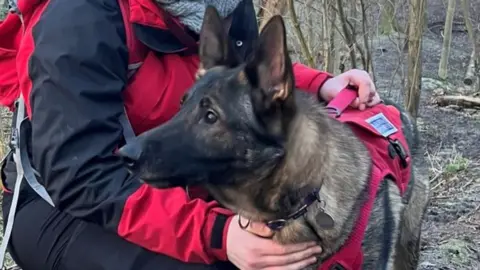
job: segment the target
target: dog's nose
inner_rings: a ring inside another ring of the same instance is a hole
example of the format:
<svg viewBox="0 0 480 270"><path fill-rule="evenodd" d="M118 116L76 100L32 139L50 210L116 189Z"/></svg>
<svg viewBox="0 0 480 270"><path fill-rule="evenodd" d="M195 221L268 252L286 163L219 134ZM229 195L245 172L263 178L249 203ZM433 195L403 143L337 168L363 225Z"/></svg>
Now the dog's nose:
<svg viewBox="0 0 480 270"><path fill-rule="evenodd" d="M142 153L141 149L137 144L133 143L129 144L127 144L122 147L117 151L117 155L119 155L123 160L126 166L130 169L132 169L140 158Z"/></svg>

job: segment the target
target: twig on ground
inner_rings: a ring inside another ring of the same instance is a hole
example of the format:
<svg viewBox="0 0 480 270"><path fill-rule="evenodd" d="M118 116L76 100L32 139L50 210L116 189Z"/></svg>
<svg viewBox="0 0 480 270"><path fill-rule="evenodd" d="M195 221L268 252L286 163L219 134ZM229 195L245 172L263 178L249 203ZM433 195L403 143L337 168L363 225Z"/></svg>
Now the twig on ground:
<svg viewBox="0 0 480 270"><path fill-rule="evenodd" d="M454 96L448 95L446 96L439 96L435 98L437 105L442 106L456 105L459 106L466 108L480 109L480 98L478 98L467 96Z"/></svg>

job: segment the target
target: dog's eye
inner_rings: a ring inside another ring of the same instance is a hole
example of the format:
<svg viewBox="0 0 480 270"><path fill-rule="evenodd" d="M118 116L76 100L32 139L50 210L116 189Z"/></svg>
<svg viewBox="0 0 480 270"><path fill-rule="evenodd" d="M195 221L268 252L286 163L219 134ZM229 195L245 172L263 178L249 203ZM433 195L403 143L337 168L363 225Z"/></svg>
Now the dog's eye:
<svg viewBox="0 0 480 270"><path fill-rule="evenodd" d="M206 115L205 116L205 122L209 124L211 124L215 123L218 119L217 115L212 111L207 111Z"/></svg>

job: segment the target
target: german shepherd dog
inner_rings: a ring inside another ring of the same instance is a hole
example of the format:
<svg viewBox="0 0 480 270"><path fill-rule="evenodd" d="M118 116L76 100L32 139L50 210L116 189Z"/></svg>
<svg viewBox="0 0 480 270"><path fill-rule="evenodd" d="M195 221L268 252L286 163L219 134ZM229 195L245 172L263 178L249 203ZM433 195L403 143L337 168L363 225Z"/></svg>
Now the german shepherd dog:
<svg viewBox="0 0 480 270"><path fill-rule="evenodd" d="M321 202L315 202L299 217L288 222L274 234L273 239L281 243L295 243L316 240L323 248L318 263L306 269L316 269L342 246L352 231L368 184L371 165L370 153L348 126L328 116L324 107L315 98L294 89L295 85L291 62L287 49L285 24L281 16L273 16L262 30L253 53L247 61L241 62L235 53L217 12L213 7L207 7L201 33L199 54L201 61L198 79L182 100L181 110L168 122L142 134L118 151L131 172L139 175L145 183L161 189L173 187L196 185L204 186L216 200L242 216L243 220L267 221L285 218L296 210L308 194L317 189ZM383 181L376 196L362 245L364 254L363 269L416 269L418 262L422 220L428 200L428 182L426 178L413 180L413 175L408 188L409 200L403 199L394 181ZM410 149L414 149L415 125L402 110L403 130L410 144Z"/></svg>

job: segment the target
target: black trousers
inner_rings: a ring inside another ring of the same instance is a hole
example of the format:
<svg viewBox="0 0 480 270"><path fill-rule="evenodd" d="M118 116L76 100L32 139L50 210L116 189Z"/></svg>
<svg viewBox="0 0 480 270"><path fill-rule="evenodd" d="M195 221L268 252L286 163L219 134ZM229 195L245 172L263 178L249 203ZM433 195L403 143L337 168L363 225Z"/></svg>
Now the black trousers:
<svg viewBox="0 0 480 270"><path fill-rule="evenodd" d="M106 231L97 225L76 219L69 215L61 212L51 206L43 200L26 185L20 194L21 199L17 208L17 212L10 242L9 251L16 262L23 270L153 270L166 269L170 270L179 269L191 270L236 269L231 263L218 263L214 265L187 264L166 256L151 252L133 244L112 233ZM4 222L7 218L11 203L12 195L4 193L2 205ZM4 173L8 180L15 176ZM5 167L10 167L14 163L10 163Z"/></svg>

